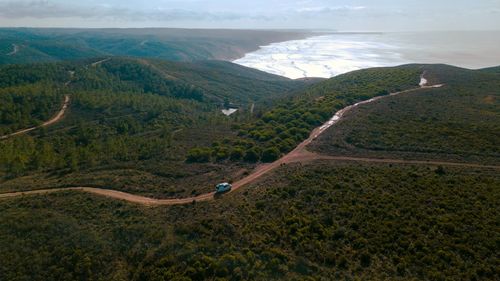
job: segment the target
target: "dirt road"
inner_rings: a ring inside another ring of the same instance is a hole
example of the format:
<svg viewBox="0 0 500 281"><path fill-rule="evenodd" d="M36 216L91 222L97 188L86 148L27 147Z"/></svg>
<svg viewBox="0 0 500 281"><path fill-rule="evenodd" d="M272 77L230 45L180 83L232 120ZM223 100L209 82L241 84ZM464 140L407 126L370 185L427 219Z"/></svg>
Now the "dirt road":
<svg viewBox="0 0 500 281"><path fill-rule="evenodd" d="M304 150L299 150L273 163L259 166L252 174L233 184L232 192L246 185L255 181L264 175L283 164L290 163L299 162L303 163L318 160L331 160L395 164L429 165L444 166L452 166L478 168L483 168L500 170L500 166L448 162L432 161L403 160L397 159L382 159L328 156L315 154ZM67 191L79 191L86 192L115 199L148 206L161 206L191 204L194 202L201 202L215 199L215 192L200 195L195 197L176 199L156 199L113 190L88 187L72 187L70 188L60 188L8 193L0 194L0 199L44 194Z"/></svg>
<svg viewBox="0 0 500 281"><path fill-rule="evenodd" d="M474 168L491 169L500 170L500 166L492 165L486 165L470 163L456 162L418 160L404 160L400 159L372 158L351 157L337 156L332 156L318 155L314 154L316 155L307 156L306 155L304 159L311 161L324 159L323 160L351 161L360 162L377 163L398 164L423 165L448 166Z"/></svg>
<svg viewBox="0 0 500 281"><path fill-rule="evenodd" d="M377 97L348 106L338 112L328 121L323 125L317 128L310 134L309 138L300 143L295 149L283 157L273 163L260 165L248 176L238 181L234 182L231 193L246 185L256 181L266 174L279 167L284 164L300 162L308 162L316 160L327 160L350 161L382 163L407 164L420 165L418 164L429 165L454 166L477 168L500 169L500 166L434 161L424 161L412 160L390 159L358 158L354 157L339 157L320 155L307 151L306 147L320 135L330 127L339 122L345 113L360 105L371 103L384 98L425 89L442 87L444 85L437 85L427 86L426 81L422 76L421 87L399 92L389 94L391 95ZM178 199L157 199L140 196L118 191L97 188L85 187L75 187L71 188L62 188L0 194L0 198L10 198L28 195L43 194L70 190L87 192L107 197L149 206L190 204L194 201L198 202L203 201L213 200L215 196L215 192L208 193L193 197Z"/></svg>
<svg viewBox="0 0 500 281"><path fill-rule="evenodd" d="M13 50L12 52L5 54L8 56L13 56L17 54L19 50L19 46L15 44L12 44Z"/></svg>
<svg viewBox="0 0 500 281"><path fill-rule="evenodd" d="M38 126L33 127L21 130L4 136L0 136L0 140L2 140L10 138L19 135L27 133L40 128L49 126L60 121L62 119L66 112L69 106L70 100L70 95L65 95L63 104L59 112L53 117L49 120ZM75 75L75 71L69 71L70 79L63 85L67 87L72 83L72 81ZM99 61L95 63L91 64L92 65L96 64L96 65L110 59L106 59L106 60Z"/></svg>
<svg viewBox="0 0 500 281"><path fill-rule="evenodd" d="M70 95L65 95L64 101L62 106L60 110L54 117L49 120L38 126L33 127L21 130L4 136L0 136L0 140L7 139L19 135L27 133L40 128L49 126L61 120L66 112L68 108L70 101ZM90 64L90 66L95 67L107 61L111 60L111 58L107 58ZM70 76L70 80L64 84L66 87L70 85L75 74L75 71L69 71ZM13 43L14 51L8 55L14 54L18 51L19 47Z"/></svg>
<svg viewBox="0 0 500 281"><path fill-rule="evenodd" d="M7 139L19 135L27 133L40 128L49 126L61 120L68 108L70 100L70 96L66 95L62 106L60 110L54 117L40 125L18 131L4 136L0 136L0 140ZM96 67L105 62L111 60L111 58L107 58L95 62L85 66L86 67ZM63 86L69 86L72 82L75 75L75 71L69 71L70 77L70 81L69 79ZM19 50L19 46L14 44L13 45L14 50L10 53L6 55L12 55L16 54Z"/></svg>
<svg viewBox="0 0 500 281"><path fill-rule="evenodd" d="M52 193L56 192L69 191L81 191L99 195L111 198L149 206L162 205L177 205L188 204L193 203L193 200L197 202L211 200L215 197L215 193L209 193L201 195L196 197L177 199L155 199L113 190L102 189L98 188L84 187L72 187L70 188L63 188L39 190L20 192L6 193L0 194L0 199L4 198L8 198L17 197L28 195L36 195Z"/></svg>
<svg viewBox="0 0 500 281"><path fill-rule="evenodd" d="M101 64L110 60L111 60L111 58L108 58L92 63L91 64L92 67L95 67Z"/></svg>
<svg viewBox="0 0 500 281"><path fill-rule="evenodd" d="M65 95L64 101L62 106L59 112L49 120L38 126L33 127L21 130L11 134L3 136L0 136L0 140L6 139L19 135L27 133L40 128L49 126L61 120L66 112L70 102L70 97L69 95Z"/></svg>

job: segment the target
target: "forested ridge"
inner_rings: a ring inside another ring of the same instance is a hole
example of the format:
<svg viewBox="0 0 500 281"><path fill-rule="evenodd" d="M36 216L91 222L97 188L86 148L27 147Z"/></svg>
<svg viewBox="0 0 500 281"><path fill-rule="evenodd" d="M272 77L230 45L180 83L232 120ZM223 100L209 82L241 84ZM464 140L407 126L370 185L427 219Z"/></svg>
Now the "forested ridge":
<svg viewBox="0 0 500 281"><path fill-rule="evenodd" d="M91 180L90 185L140 191L150 195L159 195L154 183L160 181L171 187L166 194L170 196L180 193L207 191L210 186L205 181L217 181L218 172L206 178L208 170L222 171L223 167L233 167L228 174L221 176L226 180L235 180L242 175L236 171L242 168L248 171L258 162L271 162L288 152L308 136L312 129L326 121L338 110L350 104L376 96L418 87L419 78L424 70L423 66L411 65L394 68L369 69L350 73L310 86L305 82L295 81L222 62L186 63L158 62L128 58L117 58L109 60L101 59L103 63L93 67L92 60L58 65L62 72L52 65L50 78L60 84L67 79L71 79L70 87L58 87L54 99L69 91L72 95L71 111L62 123L33 135L23 136L0 143L3 152L1 164L7 190L16 190L27 183L16 179L31 174L58 171L62 179L55 186L63 186L87 183L92 174L107 170L105 178L117 176L111 171L116 170L122 179L124 169L140 169L137 179L110 186L103 180ZM184 177L194 177L201 188L197 191L171 186L181 184ZM11 74L18 83L50 83L47 74L36 74L37 79L18 78ZM228 104L239 106L239 111L235 116L225 117L218 111ZM34 125L56 109L42 111L43 115L32 121ZM436 75L445 80L448 67ZM14 75L19 67L5 67ZM39 186L54 186L53 179ZM148 185L148 190L138 189L135 185ZM65 175L76 174L72 179L82 179L69 181ZM14 129L3 125L5 133ZM27 112L24 116L36 117L38 115ZM45 104L61 104L45 100ZM258 108L252 114L250 107ZM19 121L14 124L26 124ZM429 79L436 79L430 74ZM138 176L144 173L151 175Z"/></svg>
<svg viewBox="0 0 500 281"><path fill-rule="evenodd" d="M36 125L50 118L60 108L62 99L65 91L50 83L44 82L39 82L27 85L2 88L0 90L1 99L0 110L0 136L8 134L21 129Z"/></svg>
<svg viewBox="0 0 500 281"><path fill-rule="evenodd" d="M256 50L261 46L271 43L301 38L309 36L312 32L298 31L274 31L187 29L154 28L150 29L62 29L40 28L0 28L0 64L17 64L41 62L53 62L91 58L102 56L127 56L175 61L226 60L230 61L241 57L246 53ZM14 45L17 46L17 52L13 54Z"/></svg>
<svg viewBox="0 0 500 281"><path fill-rule="evenodd" d="M442 82L462 87L452 81L468 81L471 90L479 83L489 88L498 76L473 71L467 72L444 66L428 66L410 65L393 68L376 68L349 73L310 86L305 82L291 80L223 62L178 63L126 58L101 59L99 65L91 66L97 60L86 60L75 63L49 64L46 72L39 66L30 67L31 75L24 75L20 66L6 66L3 73L21 86L11 86L5 81L4 105L12 108L1 113L3 124L0 129L7 133L30 124L34 125L46 119L57 110L64 93L72 93L71 111L62 123L31 134L0 142L1 156L0 166L5 190L19 190L41 174L57 172L57 181L51 177L39 182L39 188L85 185L139 192L152 196L169 196L196 194L210 190L209 182L222 180L233 181L248 173L256 163L274 161L309 136L311 130L328 120L336 111L355 102L407 89L417 88L420 75L428 68L428 78L433 83ZM239 112L231 117L224 116L218 111L229 104L239 107ZM179 187L187 177L196 183L194 189ZM27 89L51 84L39 92ZM424 138L410 137L415 142L425 143ZM115 177L122 179L109 184L107 179ZM31 103L26 106L13 100ZM390 116L383 114L376 118L386 118ZM429 134L438 130L426 129ZM460 150L454 150L453 154L461 154ZM372 140L370 146L380 141ZM252 114L250 107L257 107ZM410 147L419 147L414 142ZM65 81L72 81L64 87ZM441 112L448 112L444 106ZM418 95L408 94L408 98Z"/></svg>
<svg viewBox="0 0 500 281"><path fill-rule="evenodd" d="M91 169L114 171L129 167L154 173L147 180L139 179L141 183L148 182L152 184L161 178L172 186L172 180L207 174L204 170L223 168L222 164L206 165L202 168L195 164L184 163L190 148L211 143L235 135L232 125L253 119L268 108L281 96L291 95L307 86L307 82L291 80L223 62L185 63L157 62L128 58L98 59L72 62L26 66L4 66L1 72L6 79L1 89L2 109L0 131L5 134L44 122L58 110L65 94L71 95L70 109L62 121L48 128L44 128L27 135L19 136L0 142L0 174L3 179L2 187L17 185L16 179L41 173L55 173L63 180L55 186L80 184L78 180L65 182L69 179L87 178ZM238 106L241 112L233 117L226 117L219 111L229 105ZM172 187L169 195L191 191ZM207 189L205 177L196 180ZM255 115L250 114L250 107L255 108ZM80 176L66 177L78 172Z"/></svg>
<svg viewBox="0 0 500 281"><path fill-rule="evenodd" d="M330 118L335 111L357 101L399 90L417 87L421 70L418 66L367 70L344 75L308 88L308 82L291 80L223 62L185 63L157 62L133 59L115 58L110 60L101 59L99 66L92 66L92 61L83 61L73 65L69 63L63 65L66 72L72 71L69 87L60 87L60 92L71 92L72 98L70 113L62 123L36 133L0 142L2 152L0 166L5 181L3 185L7 190L16 190L30 182L28 175L35 177L39 173L57 173L61 180L55 182L51 177L44 182L51 187L88 184L108 188L113 187L137 190L136 185L153 185L160 180L170 187L165 194L157 194L161 188L138 189L148 195L173 196L179 193L207 191L210 186L206 181L217 181L218 176L229 181L242 176L236 172L242 168L248 171L258 162L271 162L290 150L307 137L312 129ZM120 170L130 168L154 174L130 181L127 175L125 181L109 186L106 180L89 180L92 174L107 170L105 178L114 177L113 170L120 174ZM186 178L194 177L201 189L191 190L176 186ZM232 117L224 116L218 111L228 104L239 106L239 113ZM218 175L227 166L232 167L227 174ZM59 72L54 71L53 80L61 80ZM219 171L207 179L209 169ZM256 108L252 114L250 107Z"/></svg>

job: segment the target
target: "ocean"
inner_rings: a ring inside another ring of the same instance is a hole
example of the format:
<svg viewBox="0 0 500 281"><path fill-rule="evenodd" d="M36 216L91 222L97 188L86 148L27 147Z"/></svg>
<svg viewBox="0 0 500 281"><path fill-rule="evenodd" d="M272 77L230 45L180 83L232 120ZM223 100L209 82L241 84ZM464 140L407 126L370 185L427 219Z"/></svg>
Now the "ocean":
<svg viewBox="0 0 500 281"><path fill-rule="evenodd" d="M234 63L294 79L306 77L322 77L327 78L355 70L374 67L393 66L410 63L443 63L473 69L500 65L500 31L453 31L449 32L423 32L389 33L335 33L327 35L313 36L306 39L275 43L265 46L254 52L246 54L243 58L237 59Z"/></svg>

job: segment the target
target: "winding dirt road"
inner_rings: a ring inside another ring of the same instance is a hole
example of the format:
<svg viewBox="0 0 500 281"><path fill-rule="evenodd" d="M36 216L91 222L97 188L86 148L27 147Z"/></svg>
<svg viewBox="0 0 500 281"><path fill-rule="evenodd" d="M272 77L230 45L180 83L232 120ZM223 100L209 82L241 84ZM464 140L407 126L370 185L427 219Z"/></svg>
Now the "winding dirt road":
<svg viewBox="0 0 500 281"><path fill-rule="evenodd" d="M49 120L38 126L33 127L21 130L4 136L0 136L0 140L7 139L19 135L27 133L40 128L49 126L60 121L65 114L69 106L70 100L70 95L65 95L63 104L59 112L53 117ZM70 80L69 80L63 85L67 87L72 83L72 79L73 79L75 75L75 71L69 71L70 76ZM94 67L107 61L112 58L108 58L89 64ZM13 50L17 53L17 48Z"/></svg>
<svg viewBox="0 0 500 281"><path fill-rule="evenodd" d="M49 120L38 126L33 127L21 130L4 136L0 136L0 140L2 140L10 138L19 135L27 133L40 128L49 126L61 120L66 112L68 108L70 101L70 97L69 95L65 95L63 104L59 112L55 115Z"/></svg>
<svg viewBox="0 0 500 281"><path fill-rule="evenodd" d="M13 50L14 51L10 51L12 52L5 54L8 56L13 56L17 54L19 50L19 46L15 44L12 44Z"/></svg>
<svg viewBox="0 0 500 281"><path fill-rule="evenodd" d="M439 88L444 85L437 85L427 86L425 78L422 77L420 87L390 94L390 95L377 97L348 106L338 112L328 121L323 125L313 130L309 137L301 143L292 151L276 161L272 163L259 165L251 174L244 178L233 183L233 187L231 193L246 185L256 181L266 174L279 167L285 164L300 162L308 162L316 160L327 160L350 161L382 163L391 163L400 164L453 166L477 168L497 169L500 170L500 166L434 161L403 160L399 159L383 159L367 158L345 157L338 157L321 155L307 151L306 147L320 135L329 128L339 122L346 113L356 107L365 104L371 103L384 98L417 91L423 89ZM61 188L9 193L0 194L0 198L9 198L30 195L42 194L65 191L80 191L87 192L111 198L149 206L168 205L177 205L188 204L195 202L214 200L215 196L215 192L200 195L195 197L176 199L156 199L127 193L113 190L87 187L73 187L71 188Z"/></svg>

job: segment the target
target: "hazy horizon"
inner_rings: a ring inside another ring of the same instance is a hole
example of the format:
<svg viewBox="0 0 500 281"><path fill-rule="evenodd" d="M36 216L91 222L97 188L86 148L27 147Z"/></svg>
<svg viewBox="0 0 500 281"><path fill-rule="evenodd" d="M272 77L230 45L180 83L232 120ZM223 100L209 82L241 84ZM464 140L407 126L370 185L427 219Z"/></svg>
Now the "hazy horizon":
<svg viewBox="0 0 500 281"><path fill-rule="evenodd" d="M374 30L341 30L335 29L299 28L248 28L240 27L242 28L219 27L221 28L213 27L173 27L165 26L161 27L159 26L129 27L85 27L81 26L69 27L35 26L0 26L0 29L65 29L72 30L70 29L80 30L114 30L155 29L202 30L234 30L263 31L284 31L282 32L291 31L289 32L298 31L317 33L334 33L357 34L355 33L364 34L387 34L410 33L426 33L430 32L434 33L447 32L500 32L500 28L484 29L459 29L413 30L390 31Z"/></svg>
<svg viewBox="0 0 500 281"><path fill-rule="evenodd" d="M483 0L472 2L465 0L422 1L410 0L403 3L395 0L381 0L376 2L365 0L304 0L286 1L282 0L270 1L258 0L247 3L225 0L206 1L194 0L160 0L146 1L90 0L83 3L70 3L60 0L0 0L0 26L5 27L58 28L177 28L200 29L223 29L282 30L287 29L318 30L331 30L347 32L447 31L452 30L498 30L500 25L500 2L496 0Z"/></svg>

